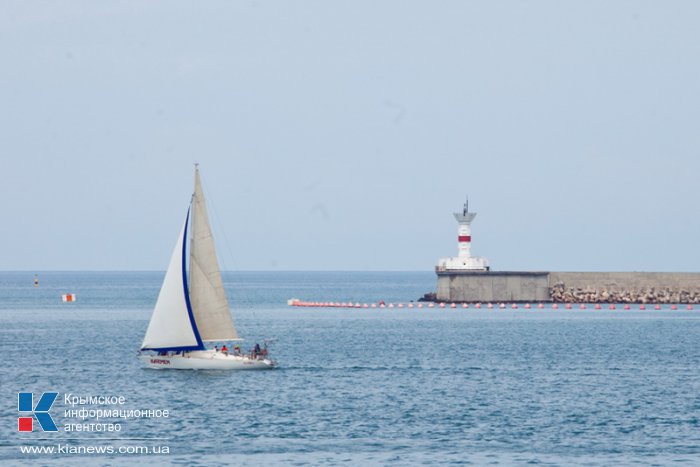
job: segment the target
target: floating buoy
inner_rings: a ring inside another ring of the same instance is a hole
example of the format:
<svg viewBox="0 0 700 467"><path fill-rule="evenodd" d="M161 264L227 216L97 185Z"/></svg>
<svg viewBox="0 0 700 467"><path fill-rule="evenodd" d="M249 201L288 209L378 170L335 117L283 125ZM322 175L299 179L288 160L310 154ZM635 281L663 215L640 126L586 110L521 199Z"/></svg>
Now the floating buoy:
<svg viewBox="0 0 700 467"><path fill-rule="evenodd" d="M363 308L369 308L369 305L365 303L364 305L363 303Z"/></svg>
<svg viewBox="0 0 700 467"><path fill-rule="evenodd" d="M445 303L442 303L442 301L439 305L440 308L445 308Z"/></svg>
<svg viewBox="0 0 700 467"><path fill-rule="evenodd" d="M388 308L394 308L394 304L392 303L391 302L388 306Z"/></svg>
<svg viewBox="0 0 700 467"><path fill-rule="evenodd" d="M688 304L687 306L687 310L693 310L693 308L691 304Z"/></svg>
<svg viewBox="0 0 700 467"><path fill-rule="evenodd" d="M504 309L506 308L505 304L503 303L502 302L499 306L499 308Z"/></svg>
<svg viewBox="0 0 700 467"><path fill-rule="evenodd" d="M76 299L76 295L74 294L63 294L62 297L62 301L65 302L74 302Z"/></svg>
<svg viewBox="0 0 700 467"><path fill-rule="evenodd" d="M416 306L419 308L423 308L423 304L421 303L420 303Z"/></svg>
<svg viewBox="0 0 700 467"><path fill-rule="evenodd" d="M518 307L518 305L514 303L511 305L512 310L513 309L517 309Z"/></svg>
<svg viewBox="0 0 700 467"><path fill-rule="evenodd" d="M646 310L646 306L644 304L640 304L639 309L642 310Z"/></svg>
<svg viewBox="0 0 700 467"><path fill-rule="evenodd" d="M370 307L373 308L377 308L377 305L374 303L372 303Z"/></svg>
<svg viewBox="0 0 700 467"><path fill-rule="evenodd" d="M661 306L658 304L657 303L654 307L655 310L661 310Z"/></svg>
<svg viewBox="0 0 700 467"><path fill-rule="evenodd" d="M610 304L609 307L610 310L612 310L616 309L615 304Z"/></svg>
<svg viewBox="0 0 700 467"><path fill-rule="evenodd" d="M493 308L493 304L492 303L488 303L487 306L488 309L492 309Z"/></svg>
<svg viewBox="0 0 700 467"><path fill-rule="evenodd" d="M552 305L552 309L558 309L558 305L557 303L553 303Z"/></svg>
<svg viewBox="0 0 700 467"><path fill-rule="evenodd" d="M409 303L408 306L408 308L412 308L414 307L413 303Z"/></svg>
<svg viewBox="0 0 700 467"><path fill-rule="evenodd" d="M673 304L672 306L671 304L671 310L677 310L678 306L677 308L677 305Z"/></svg>
<svg viewBox="0 0 700 467"><path fill-rule="evenodd" d="M463 303L462 306L462 308L467 308L469 307L467 303Z"/></svg>
<svg viewBox="0 0 700 467"><path fill-rule="evenodd" d="M625 304L624 307L625 310L630 310L631 308L629 304Z"/></svg>
<svg viewBox="0 0 700 467"><path fill-rule="evenodd" d="M572 307L571 303L566 303L565 308L568 310L572 309Z"/></svg>
<svg viewBox="0 0 700 467"><path fill-rule="evenodd" d="M531 309L531 305L528 303L526 304L525 304L524 308L527 309Z"/></svg>
<svg viewBox="0 0 700 467"><path fill-rule="evenodd" d="M402 308L405 306L401 303L399 303L398 306L398 308Z"/></svg>
<svg viewBox="0 0 700 467"><path fill-rule="evenodd" d="M545 307L543 303L539 303L537 307L539 308L537 309L544 309L544 307Z"/></svg>
<svg viewBox="0 0 700 467"><path fill-rule="evenodd" d="M476 303L475 306L475 308L480 309L482 305L480 304L482 303Z"/></svg>
<svg viewBox="0 0 700 467"><path fill-rule="evenodd" d="M579 309L586 309L586 305L584 304L580 304Z"/></svg>
<svg viewBox="0 0 700 467"><path fill-rule="evenodd" d="M453 302L450 306L450 308L454 308L453 309L457 307L458 306L454 303Z"/></svg>
<svg viewBox="0 0 700 467"><path fill-rule="evenodd" d="M600 304L597 304L593 307L597 310L600 310L602 308Z"/></svg>
<svg viewBox="0 0 700 467"><path fill-rule="evenodd" d="M435 304L431 302L431 303L428 304L429 309L430 308L432 308L436 305Z"/></svg>

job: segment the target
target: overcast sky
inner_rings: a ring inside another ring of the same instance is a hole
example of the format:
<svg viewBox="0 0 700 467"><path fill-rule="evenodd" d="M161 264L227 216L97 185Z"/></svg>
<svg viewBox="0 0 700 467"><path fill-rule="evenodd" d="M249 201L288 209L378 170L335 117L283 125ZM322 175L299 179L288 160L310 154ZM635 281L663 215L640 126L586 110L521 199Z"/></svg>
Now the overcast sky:
<svg viewBox="0 0 700 467"><path fill-rule="evenodd" d="M457 224L452 216L469 194L471 210L479 213L472 226L473 254L488 257L494 270L576 270L700 271L700 92L700 3L695 1L349 1L67 1L3 1L0 8L0 140L2 208L0 270L164 270L187 211L193 180L193 162L199 161L216 239L226 270L432 270L439 257L456 255Z"/></svg>

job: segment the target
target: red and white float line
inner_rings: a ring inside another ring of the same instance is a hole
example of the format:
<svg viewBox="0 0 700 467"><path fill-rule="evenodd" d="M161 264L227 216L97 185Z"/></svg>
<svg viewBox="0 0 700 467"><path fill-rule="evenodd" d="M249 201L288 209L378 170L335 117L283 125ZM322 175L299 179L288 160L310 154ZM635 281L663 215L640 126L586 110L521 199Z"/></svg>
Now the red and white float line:
<svg viewBox="0 0 700 467"><path fill-rule="evenodd" d="M618 309L627 310L637 309L642 310L660 310L664 309L673 310L683 309L677 304L672 304L665 309L659 304L605 304L537 303L533 304L527 303L508 303L504 302L492 303L462 303L426 302L390 303L380 302L376 303L303 301L298 299L292 299L288 301L288 306L301 307L332 308L354 308L367 309L386 308L390 309L397 308L447 308L454 309L458 308L491 309L551 309L556 310L562 308L567 310L576 309L582 310L589 309L600 310L605 309L614 310ZM694 310L693 305L689 304L684 306L686 310Z"/></svg>

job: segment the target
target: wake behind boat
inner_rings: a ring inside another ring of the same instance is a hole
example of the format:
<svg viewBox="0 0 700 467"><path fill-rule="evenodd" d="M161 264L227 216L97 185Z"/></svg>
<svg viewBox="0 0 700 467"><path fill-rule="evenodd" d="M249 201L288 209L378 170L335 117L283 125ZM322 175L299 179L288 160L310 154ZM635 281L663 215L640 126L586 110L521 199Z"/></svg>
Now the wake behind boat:
<svg viewBox="0 0 700 467"><path fill-rule="evenodd" d="M263 349L257 344L249 354L242 354L236 345L230 353L227 347L208 349L204 343L240 341L234 326L224 289L208 218L198 168L195 164L195 187L185 221L172 256L138 357L150 368L197 369L220 369L241 370L274 368L277 364L268 358L266 343ZM191 237L189 250L189 276L187 268L188 227Z"/></svg>

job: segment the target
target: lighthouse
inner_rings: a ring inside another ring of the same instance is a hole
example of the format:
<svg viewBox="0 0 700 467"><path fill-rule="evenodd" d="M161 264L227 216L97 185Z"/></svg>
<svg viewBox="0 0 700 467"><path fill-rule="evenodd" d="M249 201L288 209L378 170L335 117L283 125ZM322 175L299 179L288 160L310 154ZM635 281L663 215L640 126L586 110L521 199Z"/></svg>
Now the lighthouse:
<svg viewBox="0 0 700 467"><path fill-rule="evenodd" d="M489 270L489 264L486 258L471 256L471 223L476 216L475 212L469 212L468 205L468 197L463 207L462 212L454 213L454 216L458 223L458 256L440 259L436 268L438 271L457 270L465 270L484 271Z"/></svg>

